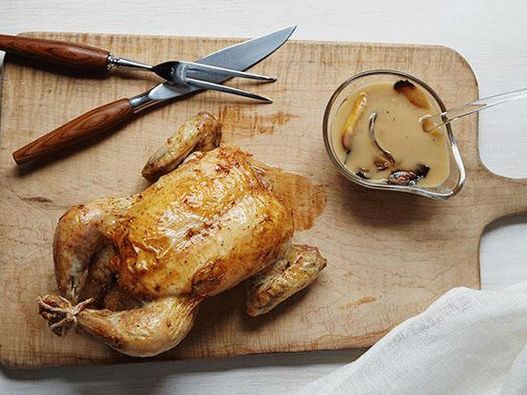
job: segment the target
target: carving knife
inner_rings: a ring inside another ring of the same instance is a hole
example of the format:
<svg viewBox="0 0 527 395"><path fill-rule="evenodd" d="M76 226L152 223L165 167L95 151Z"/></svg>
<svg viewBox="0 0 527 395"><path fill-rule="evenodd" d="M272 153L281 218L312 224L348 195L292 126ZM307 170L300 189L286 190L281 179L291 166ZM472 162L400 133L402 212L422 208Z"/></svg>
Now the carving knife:
<svg viewBox="0 0 527 395"><path fill-rule="evenodd" d="M44 158L89 138L109 130L122 123L130 120L140 111L167 101L197 93L206 89L191 85L174 85L167 81L158 85L147 91L131 98L123 98L94 109L74 119L14 152L13 157L16 163L20 164ZM235 70L244 71L263 60L283 45L289 38L297 26L292 26L281 30L234 45L212 53L194 62L196 63ZM195 71L196 78L208 80L215 83L221 83L230 78L220 74L215 76L208 75L200 75L200 71Z"/></svg>

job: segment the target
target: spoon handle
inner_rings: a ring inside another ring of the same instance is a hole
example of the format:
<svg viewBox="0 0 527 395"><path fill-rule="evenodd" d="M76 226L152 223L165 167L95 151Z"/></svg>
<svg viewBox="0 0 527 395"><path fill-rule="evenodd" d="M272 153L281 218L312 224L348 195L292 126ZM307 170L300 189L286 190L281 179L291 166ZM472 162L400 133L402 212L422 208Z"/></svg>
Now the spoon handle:
<svg viewBox="0 0 527 395"><path fill-rule="evenodd" d="M423 120L427 119L427 123L423 123L426 132L430 132L438 127L451 122L457 119L481 110L495 106L504 103L520 99L527 98L527 88L525 89L516 90L483 98L467 104L453 108L438 114L423 117Z"/></svg>

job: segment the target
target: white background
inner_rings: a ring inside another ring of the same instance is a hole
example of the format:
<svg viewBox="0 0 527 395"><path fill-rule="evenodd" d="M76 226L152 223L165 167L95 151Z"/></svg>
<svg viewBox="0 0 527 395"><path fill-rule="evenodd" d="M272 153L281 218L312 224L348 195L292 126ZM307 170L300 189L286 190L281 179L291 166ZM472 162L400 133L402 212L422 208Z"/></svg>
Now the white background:
<svg viewBox="0 0 527 395"><path fill-rule="evenodd" d="M424 43L446 45L454 48L466 57L473 68L479 81L481 97L512 89L527 87L527 2L523 0L448 0L438 1L416 0L407 1L381 0L286 1L280 0L254 1L230 0L212 1L200 0L180 1L158 0L97 1L47 0L0 0L0 33L10 34L38 30L247 37L258 35L292 24L299 24L293 39ZM84 368L57 368L34 371L17 371L0 368L0 393L163 393L211 393L220 394L257 393L278 393L294 390L360 355L358 349L334 352L264 355L201 361L172 362ZM483 112L480 119L480 148L483 161L493 172L512 177L527 177L527 101ZM483 287L498 289L527 278L527 266L524 261L527 251L527 226L523 217L499 222L486 230L481 243L481 267Z"/></svg>

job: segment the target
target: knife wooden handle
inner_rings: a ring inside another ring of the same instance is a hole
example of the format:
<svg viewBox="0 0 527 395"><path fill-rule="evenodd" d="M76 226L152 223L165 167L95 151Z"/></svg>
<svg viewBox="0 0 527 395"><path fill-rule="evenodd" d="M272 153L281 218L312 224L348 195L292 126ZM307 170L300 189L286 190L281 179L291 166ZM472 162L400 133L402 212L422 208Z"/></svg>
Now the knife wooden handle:
<svg viewBox="0 0 527 395"><path fill-rule="evenodd" d="M48 62L60 64L81 69L97 71L102 71L106 70L109 53L109 51L84 45L58 41L7 35L0 35L0 50L21 55Z"/></svg>
<svg viewBox="0 0 527 395"><path fill-rule="evenodd" d="M74 119L23 147L13 153L13 158L18 165L31 161L41 159L96 135L100 134L111 129L120 123L130 119L134 113L133 109L128 99L124 98L97 108L90 111Z"/></svg>

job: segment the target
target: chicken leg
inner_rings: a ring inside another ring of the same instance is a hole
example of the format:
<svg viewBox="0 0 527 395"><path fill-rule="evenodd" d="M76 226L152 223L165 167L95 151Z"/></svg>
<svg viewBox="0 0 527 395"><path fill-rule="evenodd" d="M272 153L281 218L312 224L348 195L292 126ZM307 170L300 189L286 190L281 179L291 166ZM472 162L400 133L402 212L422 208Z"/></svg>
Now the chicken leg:
<svg viewBox="0 0 527 395"><path fill-rule="evenodd" d="M86 308L88 303L85 301L73 306L68 300L57 295L47 295L39 300L39 313L47 320L52 331L59 335L64 335L71 329L78 325L87 332L103 341L116 350L131 356L139 356L143 357L155 355L170 349L179 343L188 333L193 325L200 299L172 296L145 303L143 307L115 312L107 309L98 310Z"/></svg>

